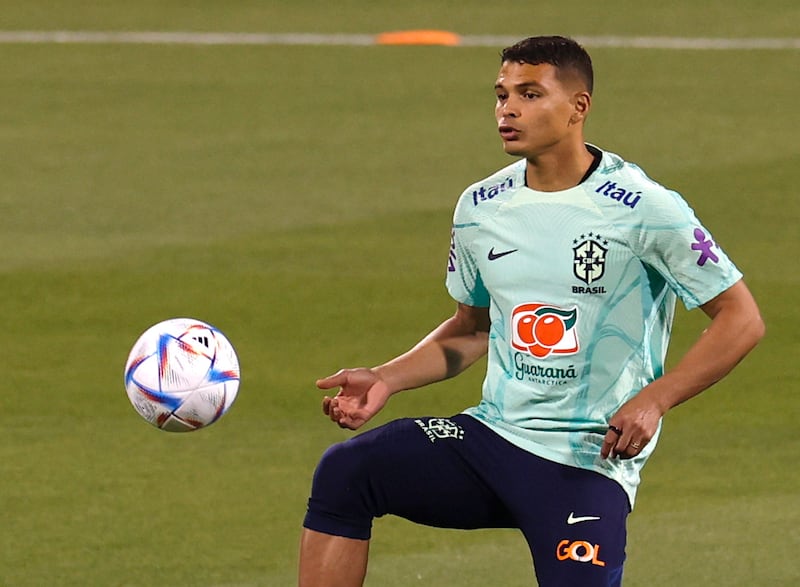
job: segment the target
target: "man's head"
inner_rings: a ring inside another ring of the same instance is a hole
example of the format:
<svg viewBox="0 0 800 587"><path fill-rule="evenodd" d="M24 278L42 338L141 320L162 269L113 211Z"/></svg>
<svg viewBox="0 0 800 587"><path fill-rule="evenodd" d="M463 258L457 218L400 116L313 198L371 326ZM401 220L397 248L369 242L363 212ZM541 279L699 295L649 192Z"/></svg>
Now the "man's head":
<svg viewBox="0 0 800 587"><path fill-rule="evenodd" d="M559 36L538 36L522 40L503 50L501 54L501 62L511 62L526 63L531 65L550 64L556 68L559 78L565 80L570 77L575 77L583 83L587 92L591 95L593 90L593 69L591 59L587 52L578 43L571 39Z"/></svg>
<svg viewBox="0 0 800 587"><path fill-rule="evenodd" d="M587 53L574 41L561 37L531 37L505 49L502 53L502 62L495 85L496 98L495 115L505 151L509 154L534 159L546 153L584 152L583 125L591 107L592 75L591 61Z"/></svg>

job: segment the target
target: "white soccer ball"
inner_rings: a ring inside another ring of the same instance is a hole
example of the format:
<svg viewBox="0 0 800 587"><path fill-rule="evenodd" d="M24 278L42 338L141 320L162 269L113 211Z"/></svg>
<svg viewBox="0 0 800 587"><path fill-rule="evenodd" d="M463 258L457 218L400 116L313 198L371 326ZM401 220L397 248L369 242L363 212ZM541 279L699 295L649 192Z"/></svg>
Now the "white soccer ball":
<svg viewBox="0 0 800 587"><path fill-rule="evenodd" d="M233 346L220 331L205 322L188 318L177 318L161 322L149 328L138 338L128 357L124 376L127 395L134 408L146 421L165 431L186 432L209 426L225 414L236 399L240 380L239 362Z"/></svg>

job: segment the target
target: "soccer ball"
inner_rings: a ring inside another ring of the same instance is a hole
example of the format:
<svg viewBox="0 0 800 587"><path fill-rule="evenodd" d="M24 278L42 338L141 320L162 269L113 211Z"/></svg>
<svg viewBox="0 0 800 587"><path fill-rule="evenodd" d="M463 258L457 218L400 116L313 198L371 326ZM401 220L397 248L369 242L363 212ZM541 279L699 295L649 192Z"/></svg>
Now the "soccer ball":
<svg viewBox="0 0 800 587"><path fill-rule="evenodd" d="M153 425L165 431L186 432L209 426L227 412L237 396L240 378L238 358L232 345L221 332L209 324L191 318L177 318L161 322L149 328L138 338L129 355L124 374L125 386L129 400L140 416Z"/></svg>

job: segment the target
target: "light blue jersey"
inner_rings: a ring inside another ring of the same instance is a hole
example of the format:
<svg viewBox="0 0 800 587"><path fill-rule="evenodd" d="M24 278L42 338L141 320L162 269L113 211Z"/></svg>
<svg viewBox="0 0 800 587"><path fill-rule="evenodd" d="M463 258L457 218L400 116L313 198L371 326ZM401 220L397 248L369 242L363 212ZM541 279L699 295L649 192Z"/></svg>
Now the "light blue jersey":
<svg viewBox="0 0 800 587"><path fill-rule="evenodd" d="M559 463L597 471L621 483L633 506L640 470L655 447L658 434L635 459L601 459L600 451L610 417L642 388L662 374L677 295L689 310L710 300L737 282L742 276L680 196L651 180L637 167L606 151L597 169L581 185L559 192L539 192L525 187L526 160L520 160L465 190L455 210L446 288L459 303L490 308L491 323L487 370L480 405L466 410L514 444L537 455Z"/></svg>

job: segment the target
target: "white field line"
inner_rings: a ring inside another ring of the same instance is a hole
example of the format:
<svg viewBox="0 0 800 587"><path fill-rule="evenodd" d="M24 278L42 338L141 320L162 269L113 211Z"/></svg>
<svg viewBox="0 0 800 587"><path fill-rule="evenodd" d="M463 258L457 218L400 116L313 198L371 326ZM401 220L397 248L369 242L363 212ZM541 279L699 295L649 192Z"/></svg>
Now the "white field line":
<svg viewBox="0 0 800 587"><path fill-rule="evenodd" d="M266 33L211 32L100 31L0 31L0 44L121 44L194 45L304 45L311 46L328 45L351 46L368 46L376 44L377 35L365 34ZM705 38L671 37L575 36L576 40L588 47L690 50L785 50L800 49L800 38ZM512 44L521 38L520 36L461 35L459 45L471 47L502 47Z"/></svg>

